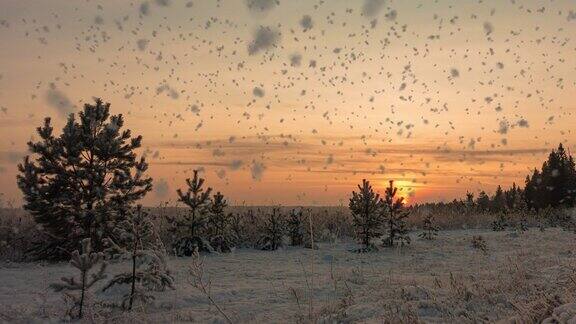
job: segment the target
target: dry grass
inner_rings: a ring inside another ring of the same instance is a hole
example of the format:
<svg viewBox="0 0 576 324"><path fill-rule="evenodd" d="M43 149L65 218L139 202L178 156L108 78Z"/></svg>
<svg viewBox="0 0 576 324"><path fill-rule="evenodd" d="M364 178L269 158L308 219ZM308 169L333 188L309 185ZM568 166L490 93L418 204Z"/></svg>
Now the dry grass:
<svg viewBox="0 0 576 324"><path fill-rule="evenodd" d="M411 246L364 254L349 253L354 243L321 243L318 250L292 248L271 252L243 249L230 254L205 256L202 266L202 278L208 282L211 302L201 290L188 288L190 258L171 258L170 265L176 277L177 290L156 295L157 300L146 308L126 314L101 306L95 306L93 319L97 322L114 319L124 321L147 319L152 322L181 321L222 321L223 316L214 305L218 305L227 315L234 314L233 322L297 322L304 323L363 322L394 323L441 322L464 323L507 321L522 323L538 322L550 316L556 307L573 301L576 288L576 260L574 234L555 228L542 232L535 228L523 233L510 231L470 230L442 231L436 241L415 240ZM64 307L57 296L42 288L45 283L71 271L67 265L13 264L0 269L0 276L13 278L10 282L0 288L0 317L9 320L61 318ZM481 235L490 246L487 254L477 252L471 245L471 237ZM97 299L113 298L106 295L96 295ZM44 298L38 299L38 291L44 291Z"/></svg>

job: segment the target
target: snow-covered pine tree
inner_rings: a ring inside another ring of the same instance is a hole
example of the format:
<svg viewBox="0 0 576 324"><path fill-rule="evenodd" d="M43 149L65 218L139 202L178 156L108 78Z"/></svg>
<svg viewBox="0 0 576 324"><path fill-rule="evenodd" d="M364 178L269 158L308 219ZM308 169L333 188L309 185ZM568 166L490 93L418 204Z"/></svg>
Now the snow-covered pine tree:
<svg viewBox="0 0 576 324"><path fill-rule="evenodd" d="M259 224L259 220L252 209L248 209L241 212L236 212L231 215L230 229L230 233L232 238L235 243L234 245L238 247L249 247L253 248L257 245L259 238L260 229L257 225Z"/></svg>
<svg viewBox="0 0 576 324"><path fill-rule="evenodd" d="M503 211L499 211L501 212L498 212L496 218L492 223L492 230L495 231L503 231L508 227L509 223L508 215Z"/></svg>
<svg viewBox="0 0 576 324"><path fill-rule="evenodd" d="M423 232L418 235L423 239L430 240L434 239L434 237L438 235L439 228L434 224L434 217L432 213L428 214L424 220L423 225Z"/></svg>
<svg viewBox="0 0 576 324"><path fill-rule="evenodd" d="M62 283L54 283L49 286L57 292L64 291L78 291L80 295L76 296L71 294L66 294L73 299L74 304L68 312L69 317L82 318L84 306L86 302L87 295L95 283L105 278L105 270L107 264L103 261L104 257L103 252L96 253L91 251L91 239L87 238L81 241L82 253L76 250L71 253L71 265L80 271L80 277L77 281L74 277L61 277ZM90 273L93 268L99 264L99 269L94 273ZM74 310L77 310L77 315L73 315Z"/></svg>
<svg viewBox="0 0 576 324"><path fill-rule="evenodd" d="M286 226L284 218L280 211L280 208L274 207L271 211L267 213L265 220L264 218L263 232L260 237L258 243L259 249L264 250L276 250L283 245L283 238L285 234L286 230Z"/></svg>
<svg viewBox="0 0 576 324"><path fill-rule="evenodd" d="M385 199L384 197L382 212L385 226L387 230L388 237L382 241L384 246L395 246L399 241L402 245L406 244L410 244L410 238L408 235L407 225L405 219L408 217L409 213L404 207L404 197L396 198L397 189L394 185L394 181L390 179L389 185L386 189Z"/></svg>
<svg viewBox="0 0 576 324"><path fill-rule="evenodd" d="M211 188L209 187L205 189L203 187L205 180L199 176L198 170L194 170L192 179L186 179L188 187L185 193L179 189L177 191L180 201L189 207L187 212L182 218L172 217L168 217L168 221L171 225L171 230L177 238L174 244L173 249L177 256L192 256L195 250L199 252L212 252L213 250L209 243L204 237L207 219L206 218L209 212Z"/></svg>
<svg viewBox="0 0 576 324"><path fill-rule="evenodd" d="M234 246L239 247L243 246L245 243L245 222L243 213L235 212L230 215L230 233Z"/></svg>
<svg viewBox="0 0 576 324"><path fill-rule="evenodd" d="M209 213L210 217L208 221L210 240L210 244L215 251L227 253L232 251L232 243L229 231L229 227L231 219L231 215L226 213L227 202L224 197L219 191L213 197L209 209Z"/></svg>
<svg viewBox="0 0 576 324"><path fill-rule="evenodd" d="M125 284L129 285L129 292L125 295L120 305L125 309L132 309L134 302L138 300L144 303L154 298L148 291L162 291L168 288L174 289L172 277L168 269L165 258L165 249L156 232L148 214L140 205L128 211L126 217L114 230L116 240L106 239L107 247L106 251L112 259L120 260L127 259L131 261L131 271L116 274L103 289L103 292L113 286Z"/></svg>
<svg viewBox="0 0 576 324"><path fill-rule="evenodd" d="M355 228L355 232L357 237L363 245L363 247L356 252L367 252L376 249L376 246L370 241L374 238L382 235L381 229L382 219L379 213L382 205L380 195L375 192L370 184L370 182L363 178L362 185L358 185L359 192L353 191L350 199L349 206L353 219L353 224Z"/></svg>
<svg viewBox="0 0 576 324"><path fill-rule="evenodd" d="M305 225L303 223L303 210L300 208L290 210L290 216L287 223L288 227L288 233L290 237L292 247L293 246L301 246L304 242Z"/></svg>
<svg viewBox="0 0 576 324"><path fill-rule="evenodd" d="M526 232L529 228L528 220L527 220L526 216L522 216L522 217L518 223L518 230L521 232Z"/></svg>
<svg viewBox="0 0 576 324"><path fill-rule="evenodd" d="M85 104L77 119L74 114L70 115L61 135L55 137L50 118L46 118L43 126L37 128L37 132L41 139L37 142L29 141L28 146L33 155L25 157L23 163L18 166L20 173L17 177L18 184L24 196L24 208L29 211L46 235L46 239L39 242L31 252L37 258L56 260L68 259L72 251L79 249L84 238L91 238L92 248L97 252L103 251L102 240L118 222L119 210L132 205L152 189L152 179L144 175L148 167L143 158L139 159L133 151L141 146L142 136L132 137L130 130L122 130L124 119L122 115L110 116L110 104L95 98L95 104Z"/></svg>

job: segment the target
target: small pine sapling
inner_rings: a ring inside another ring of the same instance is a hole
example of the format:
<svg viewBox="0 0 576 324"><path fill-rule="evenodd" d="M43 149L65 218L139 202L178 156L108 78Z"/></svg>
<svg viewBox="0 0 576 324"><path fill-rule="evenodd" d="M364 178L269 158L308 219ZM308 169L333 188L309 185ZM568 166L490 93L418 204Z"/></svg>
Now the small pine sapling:
<svg viewBox="0 0 576 324"><path fill-rule="evenodd" d="M431 240L438 235L439 228L434 224L434 217L432 214L428 214L424 220L423 225L423 232L418 235L423 239L430 240Z"/></svg>
<svg viewBox="0 0 576 324"><path fill-rule="evenodd" d="M283 239L286 229L285 221L281 213L279 208L274 207L271 212L267 214L267 216L264 221L263 232L258 242L258 247L262 250L270 250L268 251L276 250L283 245Z"/></svg>
<svg viewBox="0 0 576 324"><path fill-rule="evenodd" d="M526 217L525 216L521 218L518 224L518 230L521 232L526 232L528 229L528 221Z"/></svg>
<svg viewBox="0 0 576 324"><path fill-rule="evenodd" d="M113 235L117 240L107 239L108 252L112 259L129 259L131 263L131 271L115 275L103 289L104 291L116 285L129 284L130 290L123 298L121 305L124 309L132 309L133 305L137 300L145 303L155 298L149 292L150 290L163 291L168 287L174 289L172 278L166 264L163 246L147 213L139 205L134 210L130 210L125 220L116 227Z"/></svg>
<svg viewBox="0 0 576 324"><path fill-rule="evenodd" d="M223 195L218 191L213 197L209 209L210 218L209 218L208 222L210 237L210 244L215 251L227 253L232 251L232 245L229 233L229 227L231 215L226 213L225 209L228 205Z"/></svg>
<svg viewBox="0 0 576 324"><path fill-rule="evenodd" d="M359 192L353 191L349 202L349 206L353 219L353 223L355 230L355 234L364 247L355 251L357 252L368 252L376 249L375 245L371 242L372 238L378 237L382 234L380 229L382 222L379 212L381 205L381 200L379 194L375 193L369 181L363 179L362 185L358 185Z"/></svg>
<svg viewBox="0 0 576 324"><path fill-rule="evenodd" d="M73 307L68 311L68 315L73 317L72 313L77 309L77 318L83 318L83 309L86 302L87 295L91 287L97 282L105 278L105 274L106 264L103 260L104 256L103 253L93 253L91 247L91 239L87 238L81 241L82 249L82 253L76 250L71 253L71 258L70 262L73 267L77 268L80 272L80 278L78 282L74 277L62 277L61 279L64 283L54 283L49 286L57 292L64 291L78 291L80 292L79 296L67 294L74 302ZM94 273L90 274L91 270L100 263L100 268Z"/></svg>
<svg viewBox="0 0 576 324"><path fill-rule="evenodd" d="M260 234L260 226L258 226L261 220L257 217L252 209L248 209L244 211L233 213L231 217L230 228L231 235L237 247L248 247L253 248L257 246Z"/></svg>
<svg viewBox="0 0 576 324"><path fill-rule="evenodd" d="M292 246L299 246L303 245L304 241L304 233L305 231L303 221L303 210L300 208L296 209L292 209L290 212L290 217L288 220L288 231L290 238Z"/></svg>
<svg viewBox="0 0 576 324"><path fill-rule="evenodd" d="M247 239L245 215L246 214L236 212L230 214L230 234L233 245L237 247L241 247L245 245Z"/></svg>
<svg viewBox="0 0 576 324"><path fill-rule="evenodd" d="M385 227L387 227L388 237L382 241L384 246L394 246L400 241L401 245L410 244L410 238L408 235L407 225L405 219L408 217L409 213L404 207L404 197L396 198L397 190L393 183L393 180L389 180L389 188L386 188L386 193L382 210Z"/></svg>
<svg viewBox="0 0 576 324"><path fill-rule="evenodd" d="M186 181L188 186L186 193L179 189L177 191L180 201L189 207L188 212L180 219L173 217L169 217L168 221L171 225L171 230L175 235L179 236L173 247L174 251L177 256L192 256L194 251L205 252L212 252L213 250L209 243L203 237L207 221L205 216L209 213L210 201L210 195L212 188L208 187L205 191L203 187L205 179L199 177L198 170L194 170L192 179L188 178Z"/></svg>
<svg viewBox="0 0 576 324"><path fill-rule="evenodd" d="M508 218L507 214L504 212L499 212L497 218L497 219L492 222L492 230L495 231L504 231L508 226L509 225Z"/></svg>
<svg viewBox="0 0 576 324"><path fill-rule="evenodd" d="M482 251L485 255L486 254L488 253L488 249L487 244L483 237L480 235L476 236L473 236L472 239L471 244L474 249Z"/></svg>

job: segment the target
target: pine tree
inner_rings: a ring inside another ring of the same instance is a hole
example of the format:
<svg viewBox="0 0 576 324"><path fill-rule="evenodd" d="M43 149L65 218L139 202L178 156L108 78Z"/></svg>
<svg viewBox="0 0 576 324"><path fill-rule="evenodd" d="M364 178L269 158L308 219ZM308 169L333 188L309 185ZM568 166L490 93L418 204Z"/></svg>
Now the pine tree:
<svg viewBox="0 0 576 324"><path fill-rule="evenodd" d="M298 246L303 245L304 239L305 227L303 223L303 211L300 207L299 209L292 209L290 212L290 217L288 220L288 231L291 241L291 246Z"/></svg>
<svg viewBox="0 0 576 324"><path fill-rule="evenodd" d="M234 246L241 247L257 248L262 228L259 226L260 220L255 214L253 209L247 209L241 212L236 212L232 214L230 224L231 237L235 243Z"/></svg>
<svg viewBox="0 0 576 324"><path fill-rule="evenodd" d="M203 236L205 231L210 205L210 195L212 188L208 187L205 191L203 187L205 179L199 177L198 170L194 170L192 179L186 179L188 187L185 193L179 189L177 191L180 201L189 207L188 212L181 218L169 217L168 221L171 225L171 231L178 237L173 248L177 256L192 256L195 250L199 252L210 252L214 250Z"/></svg>
<svg viewBox="0 0 576 324"><path fill-rule="evenodd" d="M474 208L475 206L474 198L474 194L473 193L467 192L466 195L466 206L468 209L469 210Z"/></svg>
<svg viewBox="0 0 576 324"><path fill-rule="evenodd" d="M548 157L547 161L544 162L540 171L535 169L531 177L527 176L526 180L525 195L525 200L528 207L538 211L549 206L554 208L559 207L573 207L576 202L576 169L575 162L572 156L566 152L562 144L559 144L558 149L551 152Z"/></svg>
<svg viewBox="0 0 576 324"><path fill-rule="evenodd" d="M488 195L487 195L485 191L481 191L478 196L476 202L477 208L478 206L479 211L484 212L485 212L489 211L490 207L490 199Z"/></svg>
<svg viewBox="0 0 576 324"><path fill-rule="evenodd" d="M375 192L370 184L370 182L365 179L362 180L362 185L358 185L359 192L353 191L349 202L349 206L353 219L353 224L355 228L355 232L357 237L364 247L357 252L365 252L376 249L375 245L370 241L374 238L382 235L381 230L382 220L379 214L381 206L381 200L380 195Z"/></svg>
<svg viewBox="0 0 576 324"><path fill-rule="evenodd" d="M431 213L429 214L428 214L424 220L423 225L423 232L419 234L419 238L420 237L424 239L429 240L435 239L433 238L438 235L439 228L434 224L434 217Z"/></svg>
<svg viewBox="0 0 576 324"><path fill-rule="evenodd" d="M382 211L385 227L387 228L388 236L383 242L383 246L394 246L398 240L402 245L406 244L410 244L410 238L408 235L407 225L405 220L410 213L404 209L403 197L396 198L397 190L393 183L393 180L389 180L389 185L386 189L386 194L383 203L384 203Z"/></svg>
<svg viewBox="0 0 576 324"><path fill-rule="evenodd" d="M525 206L523 196L524 194L521 188L514 183L512 187L504 192L504 194L506 209L512 211L523 210Z"/></svg>
<svg viewBox="0 0 576 324"><path fill-rule="evenodd" d="M495 231L504 231L509 225L508 215L504 212L502 211L497 213L497 218L492 223L492 230Z"/></svg>
<svg viewBox="0 0 576 324"><path fill-rule="evenodd" d="M501 186L499 184L495 192L495 193L490 202L490 211L494 213L503 212L507 211L506 210L506 205L505 196Z"/></svg>
<svg viewBox="0 0 576 324"><path fill-rule="evenodd" d="M213 197L209 209L210 217L208 221L210 238L210 243L213 249L219 252L231 252L232 248L232 244L229 232L229 227L231 219L231 214L227 214L225 210L228 205L223 195L218 191Z"/></svg>
<svg viewBox="0 0 576 324"><path fill-rule="evenodd" d="M83 239L90 237L94 251L101 252L103 239L119 221L119 210L132 205L152 189L152 179L144 175L148 166L142 157L139 161L133 151L141 146L142 136L132 137L130 130L122 130L124 119L122 115L110 116L110 104L105 104L99 99L95 99L95 105L85 104L77 120L74 114L70 115L61 135L55 137L50 118L46 118L43 126L36 128L41 140L28 143L29 150L35 155L25 157L23 163L18 166L20 173L17 177L19 187L23 193L25 201L24 208L29 211L47 236L46 241L39 242L33 252L36 257L55 260L68 259L71 251L79 249Z"/></svg>
<svg viewBox="0 0 576 324"><path fill-rule="evenodd" d="M162 291L168 287L173 289L173 279L166 265L164 249L147 212L143 210L141 206L137 206L136 208L127 212L127 217L115 229L117 240L107 239L106 243L108 247L106 251L113 259L129 259L131 263L131 271L118 274L113 277L103 290L104 291L115 285L129 284L130 290L124 297L121 304L124 309L132 309L134 302L138 300L145 303L155 298L147 291L151 290Z"/></svg>
<svg viewBox="0 0 576 324"><path fill-rule="evenodd" d="M538 194L543 191L539 188L542 184L542 179L540 175L539 170L535 169L534 170L531 177L528 175L526 179L525 188L525 196L526 202L529 208L534 210L538 213L539 210L543 208L543 199Z"/></svg>
<svg viewBox="0 0 576 324"><path fill-rule="evenodd" d="M87 238L81 241L82 253L76 250L71 253L71 257L70 264L80 271L80 278L78 281L73 277L62 277L61 279L64 283L54 283L49 286L57 292L64 291L80 291L79 296L69 295L74 301L74 305L69 311L69 315L73 317L72 313L77 309L77 318L83 318L83 311L87 296L90 290L98 281L103 280L106 276L105 274L106 264L103 260L104 256L102 252L96 253L91 251L91 239ZM97 272L90 274L91 270L100 263L100 267Z"/></svg>
<svg viewBox="0 0 576 324"><path fill-rule="evenodd" d="M264 220L263 233L259 240L258 245L261 250L276 250L283 245L283 238L286 231L286 226L284 218L281 213L279 208L274 207L267 215L266 219Z"/></svg>
<svg viewBox="0 0 576 324"><path fill-rule="evenodd" d="M473 248L481 251L485 254L489 253L488 252L488 247L485 239L480 235L476 236L473 236L471 242L472 249Z"/></svg>

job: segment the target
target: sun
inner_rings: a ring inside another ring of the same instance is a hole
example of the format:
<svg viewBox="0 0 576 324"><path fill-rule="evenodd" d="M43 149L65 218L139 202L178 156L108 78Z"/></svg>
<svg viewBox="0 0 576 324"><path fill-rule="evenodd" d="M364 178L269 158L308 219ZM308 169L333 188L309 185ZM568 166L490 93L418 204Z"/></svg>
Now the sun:
<svg viewBox="0 0 576 324"><path fill-rule="evenodd" d="M414 183L408 180L396 180L394 181L394 185L397 189L398 188L396 196L399 198L399 197L403 197L405 205L406 204L408 204L411 200L412 199L415 192L415 187ZM387 180L385 184L384 183L384 188L387 188L389 184Z"/></svg>

